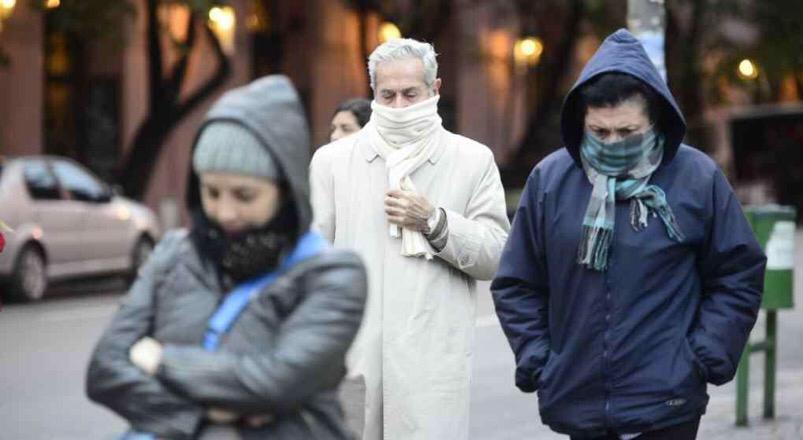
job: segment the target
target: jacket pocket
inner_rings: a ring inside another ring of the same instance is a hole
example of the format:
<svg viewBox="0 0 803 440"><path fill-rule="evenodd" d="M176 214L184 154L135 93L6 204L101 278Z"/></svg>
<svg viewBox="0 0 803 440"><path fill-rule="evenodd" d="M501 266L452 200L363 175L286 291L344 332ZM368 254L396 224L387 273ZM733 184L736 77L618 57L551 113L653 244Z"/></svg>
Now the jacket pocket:
<svg viewBox="0 0 803 440"><path fill-rule="evenodd" d="M691 364L695 373L695 377L703 383L707 382L706 367L694 352L690 344L689 338L684 338L683 344L684 350L685 355L687 359Z"/></svg>
<svg viewBox="0 0 803 440"><path fill-rule="evenodd" d="M553 396L560 383L556 381L560 371L560 354L550 350L549 355L536 381L539 409L542 419L546 419L551 420L555 413L556 408Z"/></svg>
<svg viewBox="0 0 803 440"><path fill-rule="evenodd" d="M539 393L543 390L548 390L553 380L559 356L555 351L550 350L548 358L541 371L536 383Z"/></svg>
<svg viewBox="0 0 803 440"><path fill-rule="evenodd" d="M688 339L684 338L681 342L680 353L680 358L682 367L678 367L678 374L674 381L674 385L671 389L671 393L666 398L665 405L672 407L671 411L686 411L690 407L698 408L701 403L706 399L705 388L706 381L703 367L690 345Z"/></svg>

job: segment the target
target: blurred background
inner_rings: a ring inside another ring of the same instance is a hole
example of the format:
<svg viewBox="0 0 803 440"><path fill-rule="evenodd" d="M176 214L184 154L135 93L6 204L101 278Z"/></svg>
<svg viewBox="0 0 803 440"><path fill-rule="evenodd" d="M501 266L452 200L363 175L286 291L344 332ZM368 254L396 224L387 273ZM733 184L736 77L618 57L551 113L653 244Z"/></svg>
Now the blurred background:
<svg viewBox="0 0 803 440"><path fill-rule="evenodd" d="M372 0L0 0L0 150L3 155L54 154L73 158L110 183L121 185L126 195L143 201L157 212L164 227L182 224L182 200L191 139L205 110L219 93L265 74L288 74L300 90L312 128L314 148L326 142L334 106L350 97L369 96L365 57L382 41L399 35L433 42L440 55L440 75L444 80L440 109L447 127L492 147L513 201L534 163L560 145L557 114L565 92L605 36L626 24L628 0ZM803 141L801 94L803 90L803 3L796 0L671 0L665 6L667 79L689 122L687 142L711 154L728 173L746 203L771 200L803 206L801 148Z"/></svg>
<svg viewBox="0 0 803 440"><path fill-rule="evenodd" d="M561 146L558 127L563 96L606 35L621 27L634 27L630 0L0 0L0 220L19 226L26 209L42 218L57 218L63 235L57 243L69 251L59 267L40 247L26 247L26 236L35 242L47 224L15 232L0 260L0 276L12 276L33 295L58 276L114 273L130 277L165 229L186 224L183 200L192 139L208 106L224 91L271 73L286 73L298 87L311 127L314 148L327 143L334 107L350 97L370 97L365 60L378 43L401 36L433 42L438 54L443 84L440 111L446 127L490 146L499 164L511 209L530 170L540 159ZM686 142L710 154L724 169L744 204L776 203L803 207L803 1L791 0L639 0L661 7L659 28L665 39L665 76L690 125ZM117 280L79 281L49 289L54 298L41 304L8 304L0 318L0 439L53 439L110 438L124 428L122 422L107 411L91 405L83 395L83 375L89 351L114 310L127 283ZM555 438L539 423L535 396L519 394L512 384L513 360L495 318L488 294L480 296L472 407L472 438L485 439ZM733 385L714 388L701 439L803 439L803 345L794 343L803 333L803 313L799 308L781 313L779 331L778 416L774 421L758 419L761 388L760 369L751 376L751 429L733 429ZM798 262L803 256L803 233L796 231ZM801 271L796 272L795 299L801 301ZM71 207L56 207L56 201L72 202Z"/></svg>

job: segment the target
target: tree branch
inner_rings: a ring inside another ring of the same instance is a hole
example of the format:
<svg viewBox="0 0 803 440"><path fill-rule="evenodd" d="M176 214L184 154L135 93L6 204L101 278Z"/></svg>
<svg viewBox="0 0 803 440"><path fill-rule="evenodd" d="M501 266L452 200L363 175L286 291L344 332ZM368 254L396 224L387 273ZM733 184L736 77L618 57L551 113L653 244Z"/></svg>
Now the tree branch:
<svg viewBox="0 0 803 440"><path fill-rule="evenodd" d="M158 0L147 0L146 5L146 31L148 47L149 63L149 105L151 113L155 112L158 106L161 104L163 92L162 76L163 66L163 59L160 38L160 29L158 19Z"/></svg>
<svg viewBox="0 0 803 440"><path fill-rule="evenodd" d="M200 105L225 83L231 72L230 61L223 51L219 41L208 25L203 25L207 33L218 62L218 66L216 72L206 83L193 93L183 102L162 100L156 102L160 105L153 106L148 116L139 128L133 142L133 146L126 158L120 174L120 181L123 185L126 194L136 199L141 199L145 194L160 153L169 133L192 111ZM176 71L173 77L178 78Z"/></svg>
<svg viewBox="0 0 803 440"><path fill-rule="evenodd" d="M208 24L204 24L204 28L209 39L218 61L218 67L215 73L206 83L193 93L182 103L177 106L175 112L178 117L182 118L214 93L217 89L223 85L231 73L231 65L229 60L222 48L220 42Z"/></svg>
<svg viewBox="0 0 803 440"><path fill-rule="evenodd" d="M189 15L187 33L185 41L181 45L182 55L174 67L167 83L167 88L171 95L172 102L178 102L182 87L184 83L191 53L195 45L196 37L196 22L195 13Z"/></svg>

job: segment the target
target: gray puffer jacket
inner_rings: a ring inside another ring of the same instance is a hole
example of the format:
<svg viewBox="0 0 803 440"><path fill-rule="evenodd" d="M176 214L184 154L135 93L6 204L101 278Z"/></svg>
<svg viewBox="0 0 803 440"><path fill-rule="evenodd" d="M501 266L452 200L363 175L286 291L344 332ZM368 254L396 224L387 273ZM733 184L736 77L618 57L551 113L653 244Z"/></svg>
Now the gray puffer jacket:
<svg viewBox="0 0 803 440"><path fill-rule="evenodd" d="M276 421L258 429L238 428L242 439L347 439L335 390L343 374L343 357L359 326L365 298L366 280L364 269L358 258L349 252L333 250L298 264L255 298L240 316L216 353L206 352L201 346L207 322L221 299L221 290L214 272L205 267L187 233L176 232L170 234L160 243L98 344L90 364L87 381L87 392L94 401L105 405L129 421L134 430L156 434L159 438L184 439L203 435L205 408L218 407L244 414L271 414ZM155 377L150 377L129 361L128 352L131 346L143 336L152 336L165 345L162 363Z"/></svg>
<svg viewBox="0 0 803 440"><path fill-rule="evenodd" d="M218 438L219 426L211 426L205 419L208 408L218 408L244 415L269 415L273 421L256 428L243 423L227 427L242 439L298 440L303 439L348 439L336 391L344 372L344 357L360 325L367 291L366 271L358 257L349 251L329 249L290 268L251 300L214 353L201 348L207 322L227 293L213 264L201 256L190 234L183 230L167 234L148 260L96 348L89 365L86 384L89 397L127 419L133 430L168 439ZM297 94L287 78L274 75L225 94L207 115L207 123L217 120L235 121L253 132L279 164L297 208L299 236L308 230L311 217L307 176L309 157L309 136ZM149 335L164 345L162 361L155 376L148 376L128 359L131 345ZM198 208L198 177L191 173L188 190L188 208Z"/></svg>

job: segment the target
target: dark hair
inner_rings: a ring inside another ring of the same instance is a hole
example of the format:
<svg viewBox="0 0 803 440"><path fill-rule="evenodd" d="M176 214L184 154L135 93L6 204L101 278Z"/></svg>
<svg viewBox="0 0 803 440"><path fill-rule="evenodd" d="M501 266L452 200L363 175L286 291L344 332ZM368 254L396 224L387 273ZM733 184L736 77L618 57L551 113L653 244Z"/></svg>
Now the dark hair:
<svg viewBox="0 0 803 440"><path fill-rule="evenodd" d="M369 121L371 114L371 103L368 99L360 98L348 100L338 105L333 114L333 115L346 110L354 115L360 127L362 127Z"/></svg>
<svg viewBox="0 0 803 440"><path fill-rule="evenodd" d="M648 116L652 123L659 123L661 119L661 103L658 94L647 84L633 76L623 73L614 72L602 74L592 79L580 88L579 93L583 114L590 107L613 107L633 97L640 96L646 101Z"/></svg>

